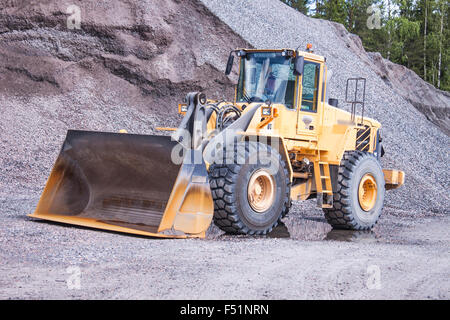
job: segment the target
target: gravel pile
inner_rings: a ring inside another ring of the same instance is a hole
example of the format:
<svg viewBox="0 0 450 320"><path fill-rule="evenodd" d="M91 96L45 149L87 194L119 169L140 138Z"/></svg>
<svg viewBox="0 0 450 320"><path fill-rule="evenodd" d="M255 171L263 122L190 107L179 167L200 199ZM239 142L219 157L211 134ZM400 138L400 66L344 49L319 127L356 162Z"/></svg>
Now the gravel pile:
<svg viewBox="0 0 450 320"><path fill-rule="evenodd" d="M238 75L225 76L223 70L230 50L235 47L250 46L196 0L182 1L136 0L106 0L101 2L83 1L76 2L82 13L81 30L68 29L66 9L72 2L34 1L18 6L19 2L0 8L0 157L0 199L35 198L40 195L63 142L68 129L104 131L117 132L125 128L129 133L152 134L164 134L156 131L156 127L176 127L182 119L177 112L177 106L189 91L203 91L209 96L222 98L233 95L234 91L231 80Z"/></svg>
<svg viewBox="0 0 450 320"><path fill-rule="evenodd" d="M422 113L400 96L377 75L370 59L364 51L358 38L346 32L341 26L327 21L309 18L277 0L244 1L226 0L201 0L210 10L253 46L259 48L305 48L307 43L313 43L315 53L326 56L328 67L334 72L328 87L331 89L329 96L340 99L340 106L348 109L343 103L347 78L358 76L367 78L366 115L381 122L383 126L384 143L386 154L382 161L384 167L401 169L406 172L406 183L403 188L387 193L386 206L404 210L406 214L420 212L432 214L438 212L447 213L450 201L448 193L449 181L449 147L450 139L439 129L428 121Z"/></svg>
<svg viewBox="0 0 450 320"><path fill-rule="evenodd" d="M450 137L450 92L440 90L428 83L424 81L413 71L401 65L392 62L382 57L380 53L370 53L369 51L368 55L378 70L376 70L377 74L387 82L397 93L403 97L421 112L426 115L427 119L436 125L445 133Z"/></svg>

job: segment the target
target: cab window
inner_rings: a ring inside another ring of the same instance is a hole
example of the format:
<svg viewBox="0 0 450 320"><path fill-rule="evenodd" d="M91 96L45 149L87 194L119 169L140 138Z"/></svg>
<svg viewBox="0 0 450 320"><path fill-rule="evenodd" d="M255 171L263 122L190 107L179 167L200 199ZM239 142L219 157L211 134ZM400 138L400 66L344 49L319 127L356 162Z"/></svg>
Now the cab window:
<svg viewBox="0 0 450 320"><path fill-rule="evenodd" d="M301 111L305 111L316 112L317 110L318 93L318 89L320 70L320 64L312 62L305 61L302 83L302 90Z"/></svg>
<svg viewBox="0 0 450 320"><path fill-rule="evenodd" d="M240 73L237 89L237 102L264 102L269 100L273 103L284 104L287 108L294 109L295 105L294 103L296 87L296 77L294 73L294 65L291 57L282 56L282 52L248 52L245 57L241 58Z"/></svg>

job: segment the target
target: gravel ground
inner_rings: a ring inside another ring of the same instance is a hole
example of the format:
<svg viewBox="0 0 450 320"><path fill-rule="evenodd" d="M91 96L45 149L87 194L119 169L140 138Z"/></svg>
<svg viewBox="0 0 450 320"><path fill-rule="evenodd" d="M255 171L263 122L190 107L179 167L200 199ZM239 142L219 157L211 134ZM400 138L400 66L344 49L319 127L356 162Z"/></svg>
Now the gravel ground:
<svg viewBox="0 0 450 320"><path fill-rule="evenodd" d="M215 227L211 228L206 239L170 240L158 240L43 222L35 222L23 216L24 208L31 213L38 199L18 199L0 202L1 221L0 228L0 299L254 299L450 299L450 254L448 249L450 221L449 216L406 218L402 217L403 213L393 210L386 210L383 218L373 232L361 233L331 231L319 210L312 208L313 203L295 207L283 226L278 228L267 237L235 237L223 235ZM69 288L74 270L70 267L78 267L81 275L79 288Z"/></svg>

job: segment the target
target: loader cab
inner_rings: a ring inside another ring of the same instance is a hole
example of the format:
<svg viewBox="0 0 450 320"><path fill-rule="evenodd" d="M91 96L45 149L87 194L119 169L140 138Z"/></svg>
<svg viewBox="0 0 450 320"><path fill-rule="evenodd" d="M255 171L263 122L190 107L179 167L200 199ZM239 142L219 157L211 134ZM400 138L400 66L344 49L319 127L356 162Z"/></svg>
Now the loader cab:
<svg viewBox="0 0 450 320"><path fill-rule="evenodd" d="M296 110L295 100L297 77L295 71L294 57L293 59L294 52L286 50L280 51L244 51L242 50L237 53L240 58L239 79L236 91L236 103L247 103L258 102L284 105L287 109Z"/></svg>
<svg viewBox="0 0 450 320"><path fill-rule="evenodd" d="M247 104L255 102L267 103L284 106L283 112L291 112L296 114L283 117L285 124L282 129L282 133L285 137L300 138L297 136L317 137L322 113L322 104L325 98L325 77L326 69L324 65L324 58L309 52L300 52L287 49L282 50L238 50L236 55L240 58L239 65L239 78L236 90L235 100L237 104ZM227 67L231 65L229 60ZM292 120L290 124L287 119Z"/></svg>

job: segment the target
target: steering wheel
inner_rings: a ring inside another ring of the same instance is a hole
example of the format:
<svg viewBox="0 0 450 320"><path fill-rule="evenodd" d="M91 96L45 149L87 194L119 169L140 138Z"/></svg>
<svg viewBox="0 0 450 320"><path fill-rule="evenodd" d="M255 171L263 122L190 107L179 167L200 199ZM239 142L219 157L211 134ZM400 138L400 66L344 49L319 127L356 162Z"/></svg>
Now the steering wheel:
<svg viewBox="0 0 450 320"><path fill-rule="evenodd" d="M249 102L264 102L264 100L262 98L254 96L255 97L251 97L249 100Z"/></svg>

